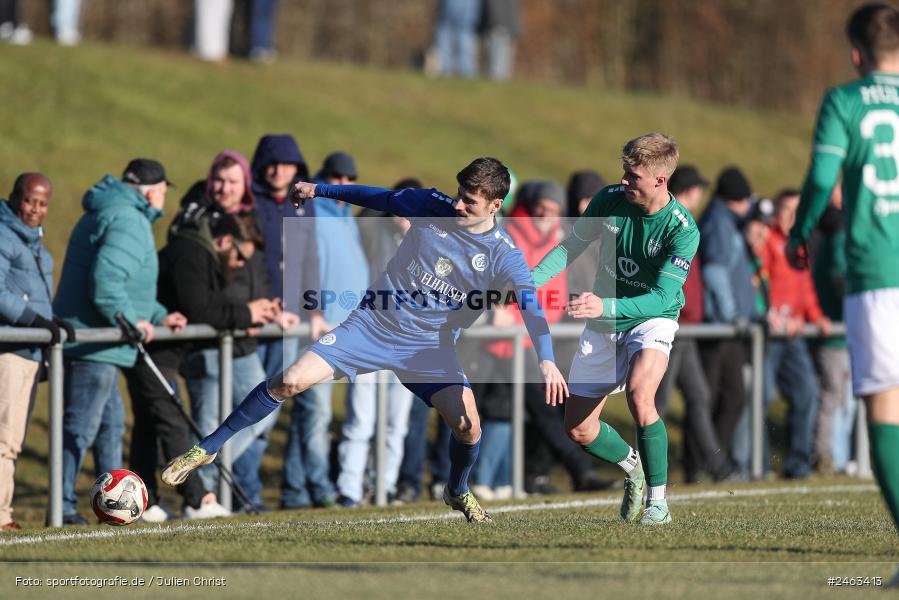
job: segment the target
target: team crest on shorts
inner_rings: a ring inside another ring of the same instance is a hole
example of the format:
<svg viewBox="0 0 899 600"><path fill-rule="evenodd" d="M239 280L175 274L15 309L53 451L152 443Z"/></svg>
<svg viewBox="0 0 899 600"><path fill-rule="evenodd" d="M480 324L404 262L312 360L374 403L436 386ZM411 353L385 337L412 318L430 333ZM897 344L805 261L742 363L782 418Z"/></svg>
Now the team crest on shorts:
<svg viewBox="0 0 899 600"><path fill-rule="evenodd" d="M440 257L437 261L435 265L435 271L438 277L445 277L449 275L453 270L453 264L449 259L444 257Z"/></svg>
<svg viewBox="0 0 899 600"><path fill-rule="evenodd" d="M327 333L318 340L320 344L328 346L333 345L336 341L336 335L333 333Z"/></svg>
<svg viewBox="0 0 899 600"><path fill-rule="evenodd" d="M486 254L482 253L478 253L472 257L471 262L472 266L475 270L479 272L483 272L486 268L488 263Z"/></svg>

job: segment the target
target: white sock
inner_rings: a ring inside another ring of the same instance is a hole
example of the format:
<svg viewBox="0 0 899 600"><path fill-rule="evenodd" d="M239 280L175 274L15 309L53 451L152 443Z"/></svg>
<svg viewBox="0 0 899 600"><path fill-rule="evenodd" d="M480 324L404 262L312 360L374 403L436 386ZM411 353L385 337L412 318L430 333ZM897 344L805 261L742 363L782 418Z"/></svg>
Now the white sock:
<svg viewBox="0 0 899 600"><path fill-rule="evenodd" d="M666 492L666 485L662 485L658 486L650 486L648 492L647 501L648 503L653 501L660 500L665 500Z"/></svg>
<svg viewBox="0 0 899 600"><path fill-rule="evenodd" d="M626 474L630 474L636 467L638 463L638 458L637 451L633 448L629 446L629 452L627 456L621 461L617 463L626 473Z"/></svg>

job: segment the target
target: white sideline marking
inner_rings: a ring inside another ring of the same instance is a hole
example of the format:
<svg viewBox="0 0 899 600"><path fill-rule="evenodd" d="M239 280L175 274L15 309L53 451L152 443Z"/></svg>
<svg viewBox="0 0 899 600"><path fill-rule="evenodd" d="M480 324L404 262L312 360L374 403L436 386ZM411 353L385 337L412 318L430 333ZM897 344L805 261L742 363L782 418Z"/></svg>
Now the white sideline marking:
<svg viewBox="0 0 899 600"><path fill-rule="evenodd" d="M22 545L167 534L176 534L203 531L320 526L347 526L393 524L463 518L458 512L442 511L438 513L356 520L264 521L242 523L223 523L181 524L173 526L159 526L130 529L112 528L103 530L14 537L0 540L0 547ZM668 499L674 502L683 501L768 496L794 493L799 494L822 493L861 492L878 491L877 485L862 485L824 486L820 487L804 486L737 490L731 491L711 491L669 494ZM577 500L536 504L519 504L490 507L490 512L496 514L616 505L620 503L619 498L596 498L584 500Z"/></svg>

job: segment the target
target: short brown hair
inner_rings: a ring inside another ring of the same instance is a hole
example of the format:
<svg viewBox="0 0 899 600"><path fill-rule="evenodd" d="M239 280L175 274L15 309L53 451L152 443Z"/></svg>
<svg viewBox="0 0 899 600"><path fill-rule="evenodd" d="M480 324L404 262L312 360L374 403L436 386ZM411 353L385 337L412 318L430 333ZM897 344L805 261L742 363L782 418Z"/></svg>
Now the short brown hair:
<svg viewBox="0 0 899 600"><path fill-rule="evenodd" d="M497 159L489 157L484 157L476 159L457 174L456 178L460 187L466 190L481 194L489 200L504 199L509 192L511 181L509 170L502 162Z"/></svg>
<svg viewBox="0 0 899 600"><path fill-rule="evenodd" d="M671 137L657 132L653 132L630 140L624 145L621 158L625 165L632 167L643 166L655 175L663 175L667 178L671 176L677 166L679 155L677 144Z"/></svg>
<svg viewBox="0 0 899 600"><path fill-rule="evenodd" d="M846 31L850 44L861 52L865 60L871 63L877 63L883 58L899 51L899 11L891 5L884 3L870 3L862 6L852 13L847 23Z"/></svg>
<svg viewBox="0 0 899 600"><path fill-rule="evenodd" d="M800 196L801 194L800 190L793 188L784 188L777 193L774 199L775 210L779 211L786 200L789 198Z"/></svg>

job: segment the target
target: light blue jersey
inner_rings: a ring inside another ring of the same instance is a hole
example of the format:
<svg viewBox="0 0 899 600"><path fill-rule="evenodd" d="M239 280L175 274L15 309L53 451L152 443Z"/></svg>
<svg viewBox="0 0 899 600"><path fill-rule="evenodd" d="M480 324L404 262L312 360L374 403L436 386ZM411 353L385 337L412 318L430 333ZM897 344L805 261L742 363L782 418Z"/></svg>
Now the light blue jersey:
<svg viewBox="0 0 899 600"><path fill-rule="evenodd" d="M514 245L509 235L497 225L483 233L471 233L456 225L453 198L434 189L409 189L397 191L365 186L318 184L316 191L318 196L328 197L406 217L413 224L386 269L370 286L354 312L363 312L388 333L398 338L437 344L456 339L459 330L470 326L488 305L513 297L517 302L540 359L554 360L547 325L536 297L534 283L523 255ZM307 290L305 300L316 300Z"/></svg>

